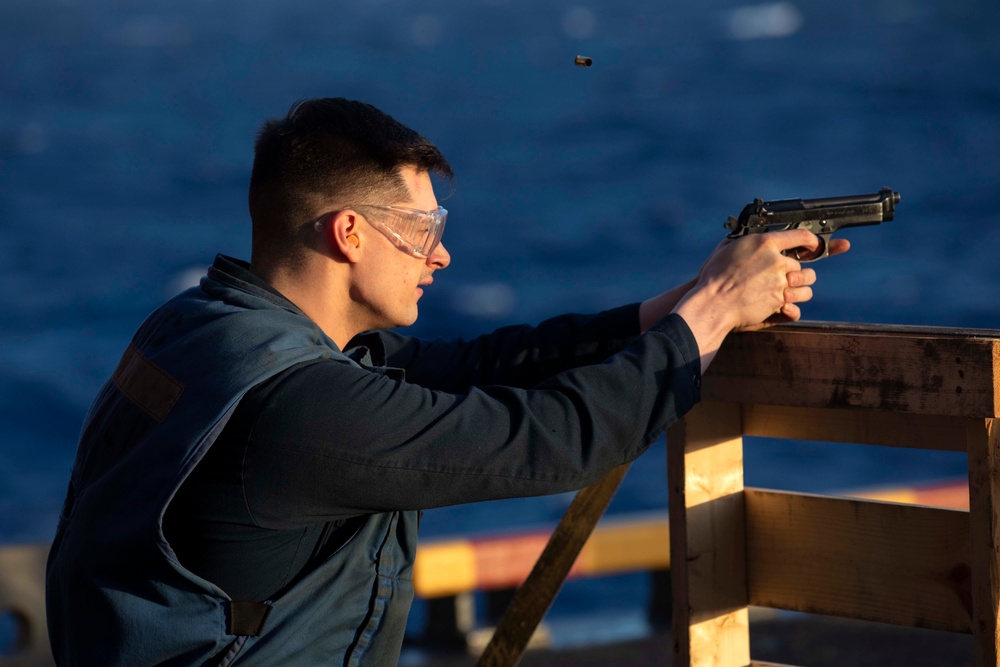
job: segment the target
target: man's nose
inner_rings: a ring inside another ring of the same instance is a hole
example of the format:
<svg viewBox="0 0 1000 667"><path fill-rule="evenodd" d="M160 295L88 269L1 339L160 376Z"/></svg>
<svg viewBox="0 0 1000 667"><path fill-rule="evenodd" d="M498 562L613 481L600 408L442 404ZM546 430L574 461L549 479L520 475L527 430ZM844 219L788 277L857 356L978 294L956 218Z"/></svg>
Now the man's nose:
<svg viewBox="0 0 1000 667"><path fill-rule="evenodd" d="M445 268L450 264L451 258L450 254L443 243L438 243L434 250L427 259L427 265L435 269L441 269Z"/></svg>

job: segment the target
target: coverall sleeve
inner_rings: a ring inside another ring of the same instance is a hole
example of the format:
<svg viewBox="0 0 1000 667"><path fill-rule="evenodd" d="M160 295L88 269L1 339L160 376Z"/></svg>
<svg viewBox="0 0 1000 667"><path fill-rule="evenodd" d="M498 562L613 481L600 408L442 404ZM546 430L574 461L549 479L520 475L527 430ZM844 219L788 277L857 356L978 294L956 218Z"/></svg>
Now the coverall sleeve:
<svg viewBox="0 0 1000 667"><path fill-rule="evenodd" d="M420 509L492 499L549 494L577 489L595 481L614 467L637 457L673 422L691 408L700 397L700 365L697 344L683 319L673 314L622 349L597 363L557 372L529 388L484 384L461 394L432 389L368 370L330 361L306 365L264 390L244 462L246 497L255 521L262 527L282 528L371 512ZM277 498L282 502L253 505L255 498Z"/></svg>
<svg viewBox="0 0 1000 667"><path fill-rule="evenodd" d="M546 320L535 326L508 326L470 340L426 341L383 331L380 336L385 348L387 365L405 368L408 381L427 388L462 394L475 386L498 384L516 387L531 387L554 374L573 367L598 363L611 354L620 350L639 333L639 304L631 304L592 315L564 315Z"/></svg>

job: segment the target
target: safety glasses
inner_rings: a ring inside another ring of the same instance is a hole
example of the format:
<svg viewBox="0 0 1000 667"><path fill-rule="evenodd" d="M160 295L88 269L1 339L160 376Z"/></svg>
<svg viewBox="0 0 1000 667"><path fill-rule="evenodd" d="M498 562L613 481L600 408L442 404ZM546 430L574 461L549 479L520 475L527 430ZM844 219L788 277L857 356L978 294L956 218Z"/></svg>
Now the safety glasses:
<svg viewBox="0 0 1000 667"><path fill-rule="evenodd" d="M442 207L429 211L386 205L362 204L343 207L341 210L354 209L373 227L381 233L402 251L414 256L425 259L431 255L442 237L448 212ZM325 223L333 214L329 212L316 221L314 225L317 231L321 231Z"/></svg>

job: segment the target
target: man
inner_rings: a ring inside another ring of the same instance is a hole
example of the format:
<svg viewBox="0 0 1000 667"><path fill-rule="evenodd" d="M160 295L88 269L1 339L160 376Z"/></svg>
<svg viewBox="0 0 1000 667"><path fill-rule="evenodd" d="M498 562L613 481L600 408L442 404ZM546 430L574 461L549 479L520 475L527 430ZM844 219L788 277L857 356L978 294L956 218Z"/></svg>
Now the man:
<svg viewBox="0 0 1000 667"><path fill-rule="evenodd" d="M640 454L699 399L700 377L729 331L776 316L798 320L798 303L810 299L815 273L781 251L817 248L818 239L807 231L756 235L719 246L692 282L645 301L591 316L561 316L534 327L508 327L468 342L422 342L386 330L415 322L420 296L451 258L441 241L446 215L436 200L429 173L451 177L450 165L430 142L371 106L340 98L297 103L285 118L266 123L258 138L250 187L253 240L250 264L219 256L201 283L163 305L143 323L87 416L47 572L47 607L54 654L61 665L390 665L397 661L412 593L411 577L420 509L489 499L555 493L580 488Z"/></svg>

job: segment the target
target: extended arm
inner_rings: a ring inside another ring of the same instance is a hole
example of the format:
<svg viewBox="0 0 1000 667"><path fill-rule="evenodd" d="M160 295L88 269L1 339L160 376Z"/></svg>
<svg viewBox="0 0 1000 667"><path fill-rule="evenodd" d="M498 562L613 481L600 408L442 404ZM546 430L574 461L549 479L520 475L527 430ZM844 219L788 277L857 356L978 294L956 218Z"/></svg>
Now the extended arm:
<svg viewBox="0 0 1000 667"><path fill-rule="evenodd" d="M281 501L249 507L260 527L287 528L290 522L308 523L368 512L425 508L497 498L550 494L579 488L598 479L610 469L641 454L669 424L692 407L699 397L698 353L686 324L673 315L602 363L565 371L528 390L490 385L461 395L435 391L335 362L314 363L246 398L241 407L257 417L243 464L246 474L246 499L277 498Z"/></svg>
<svg viewBox="0 0 1000 667"><path fill-rule="evenodd" d="M535 326L522 325L508 326L470 340L425 341L390 332L377 334L385 349L387 365L405 368L408 381L428 388L462 394L475 386L498 384L524 388L530 387L563 370L601 362L611 354L620 350L639 333L640 307L634 303L593 315L564 315L546 320Z"/></svg>

